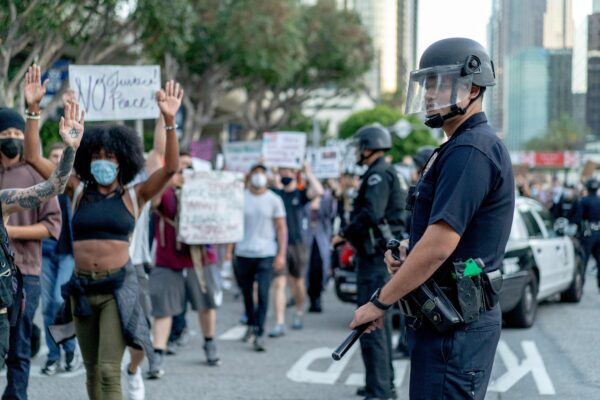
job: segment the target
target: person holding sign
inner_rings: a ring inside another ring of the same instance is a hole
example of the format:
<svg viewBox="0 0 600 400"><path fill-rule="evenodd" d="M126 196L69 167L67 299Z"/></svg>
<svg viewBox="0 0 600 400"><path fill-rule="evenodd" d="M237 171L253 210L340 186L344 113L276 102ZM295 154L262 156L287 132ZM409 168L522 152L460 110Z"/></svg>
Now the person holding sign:
<svg viewBox="0 0 600 400"><path fill-rule="evenodd" d="M129 258L129 242L140 208L164 188L178 168L179 151L175 128L175 115L181 104L183 92L178 83L168 81L164 89L157 93L156 98L165 122L167 133L165 165L153 173L145 182L132 186L127 186L144 166L143 150L140 138L134 130L124 126L97 126L90 129L83 140L74 164L76 174L71 175L67 189L73 200L73 228L75 271L71 279L64 287L64 293L71 297L63 316L68 319L71 307L76 335L79 341L87 375L86 384L89 398L107 400L122 399L120 366L126 345L144 349L152 365L153 355L148 326L139 302L136 272ZM48 176L52 163L39 155L39 131L25 137L25 158L44 176ZM39 67L33 67L34 83L42 93L44 89L39 80Z"/></svg>
<svg viewBox="0 0 600 400"><path fill-rule="evenodd" d="M308 183L308 189L304 188L300 189L296 179L297 171L289 168L279 168L281 188L274 190L283 200L286 209L288 230L287 267L287 272L295 306L295 313L291 329L302 329L303 325L302 319L303 315L304 300L306 289L305 278L308 261L308 249L303 240L303 231L302 227L304 215L304 206L317 197L323 195L323 187L312 171L308 162L304 162L304 170ZM269 334L270 337L278 337L284 335L285 313L285 295L286 271L276 271L273 282L274 288L274 302L277 324Z"/></svg>

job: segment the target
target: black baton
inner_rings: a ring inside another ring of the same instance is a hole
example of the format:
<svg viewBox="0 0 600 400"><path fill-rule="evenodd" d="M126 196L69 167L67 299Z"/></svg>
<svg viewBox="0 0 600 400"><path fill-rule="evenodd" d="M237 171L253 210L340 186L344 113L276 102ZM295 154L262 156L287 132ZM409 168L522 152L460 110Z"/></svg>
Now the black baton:
<svg viewBox="0 0 600 400"><path fill-rule="evenodd" d="M372 322L367 323L363 324L352 330L350 334L346 338L332 354L332 358L338 362L352 346L360 337L371 324Z"/></svg>

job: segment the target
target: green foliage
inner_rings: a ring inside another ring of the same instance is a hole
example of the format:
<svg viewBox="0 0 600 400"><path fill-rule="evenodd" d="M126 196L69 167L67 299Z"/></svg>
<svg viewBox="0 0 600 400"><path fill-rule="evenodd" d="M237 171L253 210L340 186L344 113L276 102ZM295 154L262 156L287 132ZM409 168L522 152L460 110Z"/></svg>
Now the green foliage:
<svg viewBox="0 0 600 400"><path fill-rule="evenodd" d="M588 129L576 123L570 116L563 114L560 118L551 122L548 127L544 135L539 137L534 138L527 142L525 146L527 150L540 151L557 151L580 150L584 144L586 134L588 133Z"/></svg>
<svg viewBox="0 0 600 400"><path fill-rule="evenodd" d="M58 123L57 121L47 120L43 125L40 130L40 139L42 144L43 152L46 157L49 155L49 150L52 145L59 142L62 142L62 138L60 137Z"/></svg>
<svg viewBox="0 0 600 400"><path fill-rule="evenodd" d="M421 120L414 116L405 116L396 110L384 105L379 105L374 108L369 110L360 111L353 114L340 125L339 130L339 138L350 138L362 127L369 124L378 123L386 127L390 127L402 119L407 120L411 125L412 131L404 140L393 133L392 148L390 152L394 162L400 162L405 155L414 155L420 146L431 145L435 146L438 144L431 134L431 130L424 125Z"/></svg>
<svg viewBox="0 0 600 400"><path fill-rule="evenodd" d="M300 110L292 110L289 117L287 122L278 129L282 131L289 131L304 132L308 134L307 138L310 143L313 126L313 120L307 116L303 114ZM318 119L317 123L319 127L319 131L321 132L321 145L325 143L327 139L324 135L324 132L327 132L329 125L329 121L319 121Z"/></svg>

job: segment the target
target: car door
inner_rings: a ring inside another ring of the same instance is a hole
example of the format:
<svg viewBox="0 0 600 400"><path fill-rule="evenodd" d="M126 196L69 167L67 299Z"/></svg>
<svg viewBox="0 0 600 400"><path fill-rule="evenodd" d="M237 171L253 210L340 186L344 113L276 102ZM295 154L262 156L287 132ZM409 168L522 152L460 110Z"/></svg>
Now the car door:
<svg viewBox="0 0 600 400"><path fill-rule="evenodd" d="M517 205L517 209L526 228L529 236L529 241L539 273L538 292L538 298L547 297L558 283L556 274L558 270L555 265L554 259L558 251L553 247L557 245L552 240L548 240L544 235L544 231L540 223L531 210L530 204L524 202Z"/></svg>
<svg viewBox="0 0 600 400"><path fill-rule="evenodd" d="M569 285L573 276L573 257L570 250L570 238L565 235L557 235L554 229L554 218L549 211L544 208L539 204L535 204L531 206L534 213L541 223L545 232L545 236L553 245L556 252L555 262L553 264L553 268L556 268L555 274L556 278L556 285L562 289Z"/></svg>

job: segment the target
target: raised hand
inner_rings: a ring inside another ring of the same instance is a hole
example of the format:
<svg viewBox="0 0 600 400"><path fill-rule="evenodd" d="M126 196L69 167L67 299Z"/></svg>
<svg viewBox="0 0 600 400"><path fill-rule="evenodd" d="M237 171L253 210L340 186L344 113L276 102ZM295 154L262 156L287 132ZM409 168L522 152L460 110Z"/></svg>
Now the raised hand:
<svg viewBox="0 0 600 400"><path fill-rule="evenodd" d="M29 108L38 108L41 101L46 92L46 89L49 82L47 78L42 84L41 79L41 70L38 65L34 64L28 68L25 78L25 84L24 91L25 99Z"/></svg>
<svg viewBox="0 0 600 400"><path fill-rule="evenodd" d="M70 102L65 104L64 116L59 120L59 132L66 146L76 149L79 147L84 131L84 110L80 108L79 104L76 102Z"/></svg>
<svg viewBox="0 0 600 400"><path fill-rule="evenodd" d="M170 118L168 119L174 118L179 108L180 108L184 92L179 83L172 80L166 82L164 90L160 90L157 94L156 97L158 105L165 119Z"/></svg>

